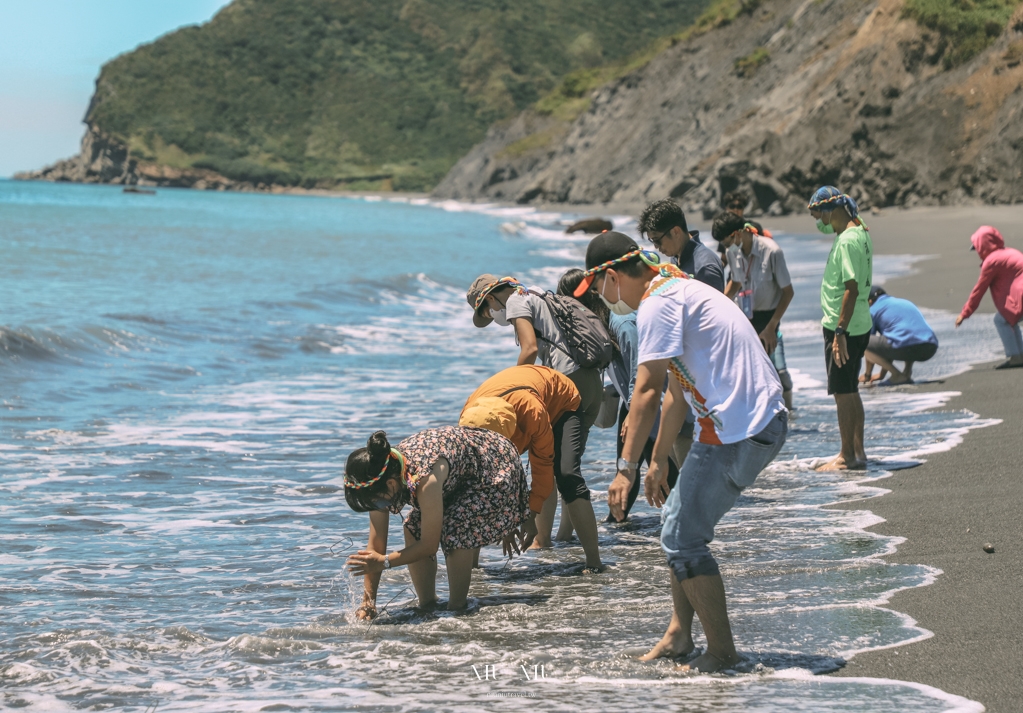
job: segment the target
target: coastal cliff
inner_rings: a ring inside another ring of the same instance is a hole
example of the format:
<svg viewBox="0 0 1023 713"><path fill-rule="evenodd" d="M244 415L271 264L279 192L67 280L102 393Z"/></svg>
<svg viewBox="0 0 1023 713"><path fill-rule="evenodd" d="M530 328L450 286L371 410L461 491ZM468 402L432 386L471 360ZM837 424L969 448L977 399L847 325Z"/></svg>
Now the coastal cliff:
<svg viewBox="0 0 1023 713"><path fill-rule="evenodd" d="M345 0L234 0L206 24L179 29L104 64L85 118L87 129L79 155L50 167L17 176L26 179L109 182L238 189L288 187L418 191L432 189L458 159L483 138L489 125L520 113L558 85L567 73L592 69L633 55L655 40L689 26L711 0L545 0Z"/></svg>
<svg viewBox="0 0 1023 713"><path fill-rule="evenodd" d="M712 217L724 192L740 188L750 192L753 213L782 214L804 208L811 191L820 184L838 184L867 207L1023 202L1023 7L1013 2L978 4L990 15L974 20L959 13L951 22L901 0L775 0L761 4L745 2L738 11L677 37L672 46L641 67L616 78L582 98L564 88L561 100L538 105L494 127L448 174L433 192L437 197L527 203L640 203L666 196L677 197L686 210Z"/></svg>
<svg viewBox="0 0 1023 713"><path fill-rule="evenodd" d="M93 126L89 126L82 141L80 153L40 170L14 174L15 180L41 180L45 181L159 186L222 190L269 189L266 184L232 180L210 170L190 168L177 168L143 161L133 154L125 143Z"/></svg>

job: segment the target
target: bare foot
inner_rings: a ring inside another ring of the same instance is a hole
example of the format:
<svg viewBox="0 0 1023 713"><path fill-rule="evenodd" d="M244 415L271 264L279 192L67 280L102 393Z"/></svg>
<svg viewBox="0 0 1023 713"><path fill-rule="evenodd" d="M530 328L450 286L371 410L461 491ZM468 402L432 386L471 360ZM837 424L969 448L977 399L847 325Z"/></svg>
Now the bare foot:
<svg viewBox="0 0 1023 713"><path fill-rule="evenodd" d="M737 654L727 657L720 657L709 653L705 653L692 661L679 667L680 671L696 673L713 673L731 668L742 660Z"/></svg>
<svg viewBox="0 0 1023 713"><path fill-rule="evenodd" d="M540 537L536 537L528 549L547 549L552 547L552 542L548 539L541 539Z"/></svg>
<svg viewBox="0 0 1023 713"><path fill-rule="evenodd" d="M695 649L695 645L690 635L685 635L680 632L676 634L666 633L658 643L648 652L639 658L640 661L650 661L659 658L678 658L692 653Z"/></svg>
<svg viewBox="0 0 1023 713"><path fill-rule="evenodd" d="M587 564L581 573L585 575L599 574L604 572L608 567L601 562L599 562L595 565Z"/></svg>
<svg viewBox="0 0 1023 713"><path fill-rule="evenodd" d="M815 468L816 472L826 472L850 470L865 470L867 466L866 460L855 460L847 463L843 455L840 454L828 462Z"/></svg>

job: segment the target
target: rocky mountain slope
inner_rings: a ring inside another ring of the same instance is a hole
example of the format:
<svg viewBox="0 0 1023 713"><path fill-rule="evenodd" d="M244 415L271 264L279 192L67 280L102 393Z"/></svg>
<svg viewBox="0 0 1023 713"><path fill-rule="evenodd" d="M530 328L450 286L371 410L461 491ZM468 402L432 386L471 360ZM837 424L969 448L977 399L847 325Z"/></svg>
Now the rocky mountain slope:
<svg viewBox="0 0 1023 713"><path fill-rule="evenodd" d="M413 190L431 189L457 160L482 139L492 122L514 116L554 88L566 73L613 63L690 24L710 0L302 0L235 0L205 25L180 29L108 62L102 69L85 120L88 126L80 155L22 178L229 188L281 186Z"/></svg>
<svg viewBox="0 0 1023 713"><path fill-rule="evenodd" d="M741 11L707 32L692 32L643 67L596 89L576 118L534 108L498 125L449 172L434 194L455 199L569 203L641 203L665 196L676 196L687 210L713 215L723 192L744 187L753 197L753 210L776 214L804 209L811 191L822 183L836 184L859 199L865 207L925 204L1004 203L1023 201L1023 5L1011 16L1015 2L919 0L910 8L904 0L773 0L759 4L746 2ZM986 3L996 13L962 35L964 11ZM959 13L944 22L940 12Z"/></svg>

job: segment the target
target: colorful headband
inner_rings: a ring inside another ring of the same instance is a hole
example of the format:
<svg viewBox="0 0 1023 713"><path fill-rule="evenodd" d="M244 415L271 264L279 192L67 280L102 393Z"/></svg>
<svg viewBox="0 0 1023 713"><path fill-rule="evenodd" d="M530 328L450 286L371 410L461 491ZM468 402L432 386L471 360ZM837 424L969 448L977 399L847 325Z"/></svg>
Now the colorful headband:
<svg viewBox="0 0 1023 713"><path fill-rule="evenodd" d="M828 194L816 201L811 200L808 206L809 211L816 209L826 212L822 207L828 204L834 204L834 206L841 206L846 209L853 223L864 228L865 230L869 230L868 226L860 219L856 202L852 197L846 194L840 193L835 188L825 187L815 192L814 197L823 192Z"/></svg>
<svg viewBox="0 0 1023 713"><path fill-rule="evenodd" d="M655 252L641 249L637 249L617 258L606 262L589 269L584 272L584 277L573 293L576 298L581 297L591 286L597 274L606 270L614 266L628 261L637 256L646 264L653 269L659 269L660 263L660 256Z"/></svg>
<svg viewBox="0 0 1023 713"><path fill-rule="evenodd" d="M760 236L769 238L773 238L772 234L766 229L758 230L755 226L750 223L745 223L744 229L752 233Z"/></svg>
<svg viewBox="0 0 1023 713"><path fill-rule="evenodd" d="M524 290L523 285L513 277L503 277L485 286L478 295L475 301L474 310L478 311L483 302L488 294L501 285L508 285L513 287L517 290Z"/></svg>
<svg viewBox="0 0 1023 713"><path fill-rule="evenodd" d="M388 454L383 467L377 476L369 480L361 482L349 479L346 472L344 483L346 487L354 489L361 489L369 487L373 485L385 475L387 471L392 458L397 459L401 467L401 477L404 478L406 467L404 457L397 449L391 448Z"/></svg>
<svg viewBox="0 0 1023 713"><path fill-rule="evenodd" d="M847 204L848 201L852 201L852 198L846 194L838 194L836 195L828 196L817 201L810 202L808 205L808 209L812 210L829 203L834 203L837 205L842 205Z"/></svg>

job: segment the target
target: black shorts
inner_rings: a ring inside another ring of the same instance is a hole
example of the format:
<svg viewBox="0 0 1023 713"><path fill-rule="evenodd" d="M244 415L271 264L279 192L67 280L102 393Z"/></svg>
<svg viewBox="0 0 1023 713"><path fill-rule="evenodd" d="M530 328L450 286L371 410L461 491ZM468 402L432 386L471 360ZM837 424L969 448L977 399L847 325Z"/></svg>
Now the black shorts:
<svg viewBox="0 0 1023 713"><path fill-rule="evenodd" d="M938 345L930 343L908 345L898 348L893 347L885 336L878 334L870 335L867 349L888 362L896 361L915 362L924 362L933 357L938 349Z"/></svg>
<svg viewBox="0 0 1023 713"><path fill-rule="evenodd" d="M846 340L849 358L842 367L838 367L833 360L833 349L834 331L824 328L826 370L828 378L828 395L858 393L859 376L862 365L862 360L869 341L869 333L854 336L846 334Z"/></svg>

